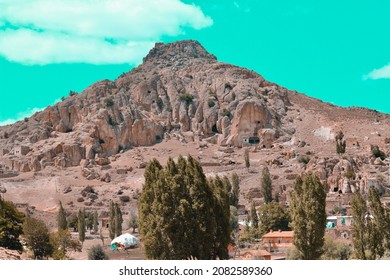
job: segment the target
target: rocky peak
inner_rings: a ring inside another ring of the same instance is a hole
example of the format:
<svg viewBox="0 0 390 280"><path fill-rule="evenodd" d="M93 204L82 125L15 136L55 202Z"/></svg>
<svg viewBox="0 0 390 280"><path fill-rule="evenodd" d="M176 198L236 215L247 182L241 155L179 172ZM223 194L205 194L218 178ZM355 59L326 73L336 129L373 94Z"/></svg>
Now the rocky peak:
<svg viewBox="0 0 390 280"><path fill-rule="evenodd" d="M143 63L149 62L154 62L160 60L173 61L185 58L190 59L202 58L207 60L216 61L217 57L207 52L204 48L198 41L192 40L184 40L180 41L166 44L160 42L155 44L155 47L151 49L147 56L143 59Z"/></svg>

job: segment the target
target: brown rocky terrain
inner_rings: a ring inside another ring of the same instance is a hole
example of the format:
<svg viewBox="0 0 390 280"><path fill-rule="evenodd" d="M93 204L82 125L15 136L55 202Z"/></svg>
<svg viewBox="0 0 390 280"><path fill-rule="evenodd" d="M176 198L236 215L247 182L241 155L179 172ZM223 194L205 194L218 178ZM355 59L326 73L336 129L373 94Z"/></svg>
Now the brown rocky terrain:
<svg viewBox="0 0 390 280"><path fill-rule="evenodd" d="M95 83L79 94L73 93L62 101L22 121L0 128L0 183L8 190L4 197L17 203L19 207L44 220L54 229L56 225L55 218L60 200L68 211L73 212L84 206L88 210L98 210L101 218L105 217L109 201L113 200L121 203L125 216L132 210L136 209L137 199L142 189L144 167L150 159L155 158L164 163L168 157L190 154L199 159L207 176L239 174L241 189L240 205L248 205L250 198L260 205L262 199L259 189L259 181L262 167L268 166L272 176L274 193L279 195L280 202L288 204L288 192L296 175L310 171L316 173L321 179L328 191L328 213L337 208L349 208L349 197L358 187L364 191L372 185L385 195L389 193L389 162L372 156L371 145L376 145L388 156L390 152L390 115L362 108L341 108L284 88L267 81L257 73L235 66L219 62L196 41L182 41L169 44L157 44L144 59L143 64L124 74L114 81L105 80ZM344 133L347 144L346 153L339 157L336 153L334 136L340 129ZM250 149L250 169L245 168L243 156L245 146ZM247 139L255 140L256 144L246 144Z"/></svg>

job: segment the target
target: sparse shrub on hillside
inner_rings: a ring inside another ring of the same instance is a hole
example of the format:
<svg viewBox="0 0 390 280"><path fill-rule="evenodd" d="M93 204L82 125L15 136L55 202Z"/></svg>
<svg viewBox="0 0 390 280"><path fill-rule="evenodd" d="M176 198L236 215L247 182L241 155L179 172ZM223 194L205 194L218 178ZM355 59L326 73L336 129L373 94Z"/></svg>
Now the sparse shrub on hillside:
<svg viewBox="0 0 390 280"><path fill-rule="evenodd" d="M302 163L306 165L310 160L310 157L306 155L300 155L302 156L298 156L297 161L300 163Z"/></svg>
<svg viewBox="0 0 390 280"><path fill-rule="evenodd" d="M185 93L180 96L180 101L184 102L188 105L192 103L194 97L192 97L194 96L188 93Z"/></svg>
<svg viewBox="0 0 390 280"><path fill-rule="evenodd" d="M109 97L110 98L106 98L105 101L105 107L108 108L112 107L114 104L114 103L113 99Z"/></svg>
<svg viewBox="0 0 390 280"><path fill-rule="evenodd" d="M211 108L215 106L215 101L213 99L209 99L208 102L208 107Z"/></svg>
<svg viewBox="0 0 390 280"><path fill-rule="evenodd" d="M377 158L381 158L379 159L384 160L386 157L385 153L379 149L380 148L376 145L371 145L371 151L373 156Z"/></svg>
<svg viewBox="0 0 390 280"><path fill-rule="evenodd" d="M114 126L118 125L118 123L110 116L109 115L108 121L109 125Z"/></svg>
<svg viewBox="0 0 390 280"><path fill-rule="evenodd" d="M349 179L355 179L356 177L356 173L351 169L347 170L343 175L345 175L343 176Z"/></svg>
<svg viewBox="0 0 390 280"><path fill-rule="evenodd" d="M120 196L120 201L124 203L125 203L130 201L130 197L127 195L122 195L124 196Z"/></svg>
<svg viewBox="0 0 390 280"><path fill-rule="evenodd" d="M104 250L100 244L99 244L91 247L88 252L88 259L91 260L109 260L109 259L108 255L104 252Z"/></svg>
<svg viewBox="0 0 390 280"><path fill-rule="evenodd" d="M344 135L342 131L339 131L336 136L335 138L336 142L336 150L337 154L341 157L341 155L345 153L346 147L346 142L344 139L343 141Z"/></svg>
<svg viewBox="0 0 390 280"><path fill-rule="evenodd" d="M224 108L222 112L222 116L226 117L224 116L226 116L230 118L232 116L230 111L228 109Z"/></svg>
<svg viewBox="0 0 390 280"><path fill-rule="evenodd" d="M158 97L157 100L157 105L160 110L164 109L163 108L163 104L164 106L162 98Z"/></svg>

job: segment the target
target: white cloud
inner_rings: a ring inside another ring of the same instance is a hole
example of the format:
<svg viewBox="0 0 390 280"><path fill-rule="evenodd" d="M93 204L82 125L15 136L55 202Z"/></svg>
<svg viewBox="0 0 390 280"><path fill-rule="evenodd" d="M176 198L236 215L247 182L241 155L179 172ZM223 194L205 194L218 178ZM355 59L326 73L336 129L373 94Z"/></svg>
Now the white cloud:
<svg viewBox="0 0 390 280"><path fill-rule="evenodd" d="M189 27L198 30L212 25L212 19L204 15L200 8L194 5L185 4L178 0L87 0L83 1L69 0L0 0L0 21L9 22L12 27L7 29L3 27L0 34L0 54L13 61L28 64L43 64L65 62L83 62L99 64L110 63L131 63L139 61L149 48L164 35L176 36L183 33L183 27Z"/></svg>
<svg viewBox="0 0 390 280"><path fill-rule="evenodd" d="M18 113L16 118L14 119L7 119L3 121L0 121L0 126L4 126L7 125L12 124L23 119L27 117L30 117L37 112L41 111L45 108L31 108L33 109L29 109L23 112L20 112Z"/></svg>
<svg viewBox="0 0 390 280"><path fill-rule="evenodd" d="M380 79L390 79L390 62L389 64L381 68L377 69L375 69L368 74L363 77L363 79L375 79L373 80Z"/></svg>

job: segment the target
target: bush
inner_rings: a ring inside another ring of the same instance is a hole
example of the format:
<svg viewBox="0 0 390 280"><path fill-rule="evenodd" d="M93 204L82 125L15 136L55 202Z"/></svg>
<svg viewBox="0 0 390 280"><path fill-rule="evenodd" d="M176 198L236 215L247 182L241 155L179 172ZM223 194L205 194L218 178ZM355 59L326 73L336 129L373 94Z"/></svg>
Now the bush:
<svg viewBox="0 0 390 280"><path fill-rule="evenodd" d="M159 96L157 99L157 104L159 109L162 110L163 106L163 101Z"/></svg>
<svg viewBox="0 0 390 280"><path fill-rule="evenodd" d="M209 98L208 103L209 108L211 108L215 106L215 104L214 100L210 99Z"/></svg>
<svg viewBox="0 0 390 280"><path fill-rule="evenodd" d="M310 157L306 155L302 155L298 157L297 160L299 163L302 163L306 165L310 160Z"/></svg>
<svg viewBox="0 0 390 280"><path fill-rule="evenodd" d="M372 155L376 158L381 158L379 159L384 160L386 157L385 153L381 151L377 145L371 145L371 149Z"/></svg>
<svg viewBox="0 0 390 280"><path fill-rule="evenodd" d="M355 179L356 177L356 175L354 171L353 170L349 170L343 174L344 176L345 177L349 179Z"/></svg>
<svg viewBox="0 0 390 280"><path fill-rule="evenodd" d="M121 203L122 202L124 202L125 203L130 201L130 197L126 195L122 196L120 196Z"/></svg>
<svg viewBox="0 0 390 280"><path fill-rule="evenodd" d="M192 104L193 98L193 96L192 95L188 93L185 93L180 96L180 101L185 102L188 106L191 102Z"/></svg>
<svg viewBox="0 0 390 280"><path fill-rule="evenodd" d="M108 98L105 100L105 104L106 108L112 107L114 104L114 102L112 98Z"/></svg>
<svg viewBox="0 0 390 280"><path fill-rule="evenodd" d="M104 250L100 244L92 246L88 253L88 259L91 260L109 260L109 259L108 255L104 252Z"/></svg>
<svg viewBox="0 0 390 280"><path fill-rule="evenodd" d="M116 121L110 116L109 117L108 121L109 125L114 126L118 125Z"/></svg>
<svg viewBox="0 0 390 280"><path fill-rule="evenodd" d="M225 109L223 109L222 114L222 116L226 117L224 116L226 116L230 118L231 116L231 112L229 110Z"/></svg>

